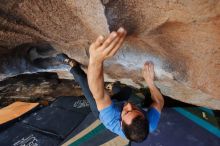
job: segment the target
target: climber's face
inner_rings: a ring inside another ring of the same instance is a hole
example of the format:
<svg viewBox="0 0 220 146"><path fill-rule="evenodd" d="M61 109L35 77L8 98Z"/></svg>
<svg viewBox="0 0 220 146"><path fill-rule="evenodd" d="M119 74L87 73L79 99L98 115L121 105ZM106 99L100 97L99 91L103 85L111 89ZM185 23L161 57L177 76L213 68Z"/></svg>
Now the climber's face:
<svg viewBox="0 0 220 146"><path fill-rule="evenodd" d="M129 125L131 124L133 119L138 116L142 116L144 117L143 113L142 113L138 107L133 104L129 102L125 103L125 104L122 111L121 116L122 121Z"/></svg>

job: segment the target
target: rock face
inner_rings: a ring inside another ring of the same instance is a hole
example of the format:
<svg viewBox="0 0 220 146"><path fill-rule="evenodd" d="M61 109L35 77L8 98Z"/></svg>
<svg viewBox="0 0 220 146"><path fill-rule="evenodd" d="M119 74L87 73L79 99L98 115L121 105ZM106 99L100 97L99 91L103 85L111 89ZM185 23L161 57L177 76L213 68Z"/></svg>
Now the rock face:
<svg viewBox="0 0 220 146"><path fill-rule="evenodd" d="M63 96L82 96L82 92L80 88L77 84L77 83L72 80L58 79L56 73L38 73L36 74L25 74L19 75L15 77L12 77L0 82L0 108L7 106L12 103L16 101L31 102L38 102L44 105L48 105L48 101L49 103L53 101L58 97Z"/></svg>
<svg viewBox="0 0 220 146"><path fill-rule="evenodd" d="M29 50L30 46L44 46L48 44L59 52L64 52L81 63L87 66L89 57L88 50L89 44L100 34L106 35L111 31L115 30L120 26L124 26L128 31L128 36L124 44L115 57L105 62L105 72L108 80L119 80L123 82L134 86L139 87L144 85L140 70L144 62L150 60L155 64L155 68L157 79L156 83L161 90L163 94L167 95L179 100L197 105L206 106L215 109L220 109L220 1L216 0L196 0L192 1L188 0L183 1L173 0L155 1L147 0L69 0L64 1L56 0L51 1L43 0L36 1L32 0L1 0L0 9L0 37L1 79L25 72L39 72L42 68L34 66L31 62L31 54ZM62 70L67 69L63 65L55 69ZM23 63L15 62L16 58ZM40 52L44 52L42 48ZM53 69L47 71L55 70Z"/></svg>

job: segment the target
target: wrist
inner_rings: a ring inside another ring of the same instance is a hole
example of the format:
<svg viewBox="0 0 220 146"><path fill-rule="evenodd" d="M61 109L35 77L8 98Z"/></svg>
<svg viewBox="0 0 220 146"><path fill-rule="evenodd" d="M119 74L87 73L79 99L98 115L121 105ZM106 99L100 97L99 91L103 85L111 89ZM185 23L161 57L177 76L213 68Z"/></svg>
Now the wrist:
<svg viewBox="0 0 220 146"><path fill-rule="evenodd" d="M146 82L149 88L154 87L155 87L154 81L150 81Z"/></svg>
<svg viewBox="0 0 220 146"><path fill-rule="evenodd" d="M100 68L103 64L103 61L96 60L94 59L90 59L89 61L89 65L95 67L96 65L96 67L100 66Z"/></svg>
<svg viewBox="0 0 220 146"><path fill-rule="evenodd" d="M89 64L97 64L98 65L99 64L103 64L104 61L99 60L92 58L89 59Z"/></svg>

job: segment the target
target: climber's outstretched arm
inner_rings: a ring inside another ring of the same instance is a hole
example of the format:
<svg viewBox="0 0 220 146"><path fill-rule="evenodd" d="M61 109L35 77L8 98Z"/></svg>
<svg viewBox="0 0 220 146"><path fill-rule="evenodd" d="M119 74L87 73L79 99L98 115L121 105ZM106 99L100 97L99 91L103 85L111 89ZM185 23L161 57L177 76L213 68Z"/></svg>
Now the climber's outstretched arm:
<svg viewBox="0 0 220 146"><path fill-rule="evenodd" d="M99 36L95 42L91 44L90 48L89 49L90 57L88 69L88 81L89 87L92 93L97 105L98 110L102 110L103 109L111 104L111 100L108 94L105 92L104 87L104 82L103 67L103 63L106 59L111 57L115 54L122 44L124 40L126 35L126 31L122 28L119 28L117 32L113 32L106 38L102 37L104 36Z"/></svg>

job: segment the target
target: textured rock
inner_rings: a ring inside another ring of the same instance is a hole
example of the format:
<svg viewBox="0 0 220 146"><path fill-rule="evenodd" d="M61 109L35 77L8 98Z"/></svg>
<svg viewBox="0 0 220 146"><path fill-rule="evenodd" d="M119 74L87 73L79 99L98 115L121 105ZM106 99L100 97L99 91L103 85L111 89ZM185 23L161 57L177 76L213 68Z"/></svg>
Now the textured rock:
<svg viewBox="0 0 220 146"><path fill-rule="evenodd" d="M150 60L155 64L157 78L158 78L157 84L163 93L176 99L186 102L218 109L220 109L220 26L220 2L217 0L201 0L189 1L167 0L163 1L155 0L85 0L68 0L64 1L54 0L51 1L43 0L36 1L32 0L1 0L0 9L0 31L1 79L25 72L35 72L43 70L30 63L28 51L25 51L24 46L38 45L48 43L52 46L59 52L63 52L74 58L83 64L87 66L89 57L88 50L89 44L100 34L106 34L122 25L128 30L129 34L124 45L119 51L116 56L105 63L107 79L118 80L139 87L143 85L143 80L140 73L140 69L145 61ZM25 61L23 66L15 63L11 63L12 56L15 61L17 56L13 56L16 51L22 53L24 57L19 60ZM62 70L67 69L63 65L55 69ZM7 68L10 72L4 72ZM10 73L12 69L15 73ZM55 70L53 69L47 71Z"/></svg>
<svg viewBox="0 0 220 146"><path fill-rule="evenodd" d="M77 83L72 80L68 80L58 79L56 73L39 73L37 74L26 74L6 79L5 80L0 82L0 107L3 107L8 105L14 102L15 101L38 102L42 103L43 104L48 104L48 102L54 101L57 97L64 96L81 96L82 92Z"/></svg>

